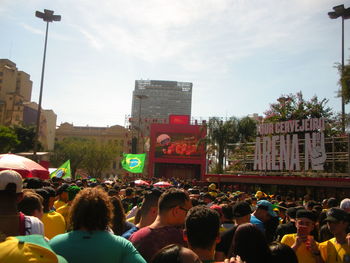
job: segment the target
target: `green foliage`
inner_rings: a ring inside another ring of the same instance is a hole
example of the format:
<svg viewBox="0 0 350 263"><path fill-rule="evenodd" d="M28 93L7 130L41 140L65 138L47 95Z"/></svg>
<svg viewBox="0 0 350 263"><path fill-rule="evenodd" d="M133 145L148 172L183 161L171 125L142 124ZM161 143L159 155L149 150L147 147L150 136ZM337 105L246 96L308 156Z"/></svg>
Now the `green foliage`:
<svg viewBox="0 0 350 263"><path fill-rule="evenodd" d="M316 95L309 100L304 99L301 91L295 94L283 95L277 99L277 103L270 104L270 109L265 112L264 122L276 122L292 120L298 120L310 118L319 118L323 117L327 119L331 119L334 115L331 108L325 105L328 103L328 99L319 100Z"/></svg>
<svg viewBox="0 0 350 263"><path fill-rule="evenodd" d="M340 76L339 84L341 87L341 91L340 96L342 95L344 99L344 103L347 104L350 102L350 64L346 65L345 64L343 71L341 65L338 65L338 68Z"/></svg>
<svg viewBox="0 0 350 263"><path fill-rule="evenodd" d="M208 146L208 153L211 154L216 155L218 161L215 168L214 172L219 173L223 173L223 162L225 154L225 150L230 146L228 145L239 141L238 122L239 122L237 118L233 117L225 121L218 117L214 117L209 119L207 126L207 131L206 142Z"/></svg>
<svg viewBox="0 0 350 263"><path fill-rule="evenodd" d="M14 151L17 152L25 152L32 151L34 146L34 141L36 130L35 126L24 127L22 126L14 126L14 130L17 135L18 141L19 139L19 144L15 147ZM38 149L43 149L39 141Z"/></svg>
<svg viewBox="0 0 350 263"><path fill-rule="evenodd" d="M19 141L15 132L12 128L4 126L0 126L0 153L7 153L12 151L19 143Z"/></svg>
<svg viewBox="0 0 350 263"><path fill-rule="evenodd" d="M83 138L69 137L60 142L56 142L54 153L51 158L51 163L57 167L66 161L70 159L71 165L72 175L74 176L77 169L81 168L85 168L88 172L90 176L95 178L100 177L104 169L108 168L116 155L116 151L115 146L109 144L105 145L98 144L96 141Z"/></svg>
<svg viewBox="0 0 350 263"><path fill-rule="evenodd" d="M105 145L98 144L94 141L90 141L87 145L86 153L84 157L83 166L88 172L88 174L92 177L97 178L101 177L102 173L104 169L109 167L111 164L116 155L116 148L109 144Z"/></svg>
<svg viewBox="0 0 350 263"><path fill-rule="evenodd" d="M74 177L76 170L81 167L85 157L89 140L83 138L69 137L55 144L55 149L54 153L51 157L51 162L54 166L58 167L64 163L65 161L70 160L71 166L72 176Z"/></svg>

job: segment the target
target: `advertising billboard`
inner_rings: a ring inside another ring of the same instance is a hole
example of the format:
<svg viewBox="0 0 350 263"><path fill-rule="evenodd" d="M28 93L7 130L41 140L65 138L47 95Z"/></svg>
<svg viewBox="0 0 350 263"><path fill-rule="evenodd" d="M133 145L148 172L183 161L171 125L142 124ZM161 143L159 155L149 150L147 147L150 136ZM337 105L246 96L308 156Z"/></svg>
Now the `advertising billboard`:
<svg viewBox="0 0 350 263"><path fill-rule="evenodd" d="M158 158L200 158L201 154L201 148L198 144L200 139L197 134L173 133L162 133L160 132L156 134L155 149L155 157Z"/></svg>

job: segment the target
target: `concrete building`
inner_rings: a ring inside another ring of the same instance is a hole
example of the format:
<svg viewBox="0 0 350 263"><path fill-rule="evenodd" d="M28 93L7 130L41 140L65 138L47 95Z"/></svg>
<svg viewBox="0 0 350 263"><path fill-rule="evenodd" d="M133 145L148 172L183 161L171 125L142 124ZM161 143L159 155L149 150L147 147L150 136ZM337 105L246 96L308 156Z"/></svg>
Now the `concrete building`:
<svg viewBox="0 0 350 263"><path fill-rule="evenodd" d="M57 116L52 110L48 110L42 109L40 117L39 140L43 146L44 150L50 151L54 151L55 136ZM34 102L24 102L23 105L22 116L23 114L23 120L22 125L27 126L35 126L37 117L38 108L38 104Z"/></svg>
<svg viewBox="0 0 350 263"><path fill-rule="evenodd" d="M61 141L66 138L71 137L75 137L88 139L92 139L101 144L115 144L117 152L114 161L109 169L104 172L107 174L120 174L125 173L120 164L124 152L128 152L129 142L130 140L129 135L129 131L125 128L119 125L116 125L108 127L101 127L79 126L75 126L72 124L66 123L62 123L56 130L56 141Z"/></svg>
<svg viewBox="0 0 350 263"><path fill-rule="evenodd" d="M32 82L30 79L30 75L25 72L18 70L15 63L7 59L0 59L0 125L9 126L16 125L31 126L36 126L36 121L38 105L34 102L31 102ZM57 115L51 110L45 110L43 108L40 120L40 129L39 140L44 148L44 150L48 150L50 151L54 149L54 144L55 134Z"/></svg>
<svg viewBox="0 0 350 263"><path fill-rule="evenodd" d="M173 114L178 115L191 115L192 91L192 83L186 82L151 80L135 80L135 89L133 92L131 122L132 127L138 127L139 123L146 136L147 132L143 124L147 122L167 123L169 116Z"/></svg>
<svg viewBox="0 0 350 263"><path fill-rule="evenodd" d="M132 152L142 152L147 151L149 142L150 126L153 123L168 123L169 115L187 115L191 116L192 92L192 83L188 82L167 81L159 80L136 80L133 94L131 116L128 121L132 133L133 143L132 141L133 148Z"/></svg>

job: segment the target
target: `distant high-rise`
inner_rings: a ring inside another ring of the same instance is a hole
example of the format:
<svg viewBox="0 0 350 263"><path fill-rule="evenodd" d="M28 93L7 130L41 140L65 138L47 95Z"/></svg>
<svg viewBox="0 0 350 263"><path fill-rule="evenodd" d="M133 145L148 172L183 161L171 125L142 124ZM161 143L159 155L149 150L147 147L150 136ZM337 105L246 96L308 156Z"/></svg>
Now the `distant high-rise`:
<svg viewBox="0 0 350 263"><path fill-rule="evenodd" d="M135 90L133 91L132 110L131 116L134 120L141 118L141 120L147 118L167 121L169 116L173 114L178 115L191 115L192 89L192 83L186 82L151 80L135 80Z"/></svg>

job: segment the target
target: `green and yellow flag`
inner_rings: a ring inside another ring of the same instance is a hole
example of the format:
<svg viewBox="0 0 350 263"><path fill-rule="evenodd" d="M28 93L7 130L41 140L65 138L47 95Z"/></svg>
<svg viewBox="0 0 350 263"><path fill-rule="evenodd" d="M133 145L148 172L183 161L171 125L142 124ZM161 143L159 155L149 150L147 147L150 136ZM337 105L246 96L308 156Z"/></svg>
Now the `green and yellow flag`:
<svg viewBox="0 0 350 263"><path fill-rule="evenodd" d="M145 153L143 154L123 154L124 157L122 161L121 162L124 169L132 173L142 173L143 171L145 160L146 155Z"/></svg>
<svg viewBox="0 0 350 263"><path fill-rule="evenodd" d="M50 178L51 178L55 177L64 179L65 178L71 178L71 172L70 163L70 159L63 164L56 170L50 174Z"/></svg>

